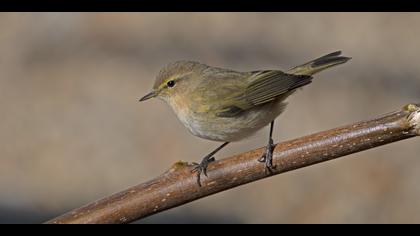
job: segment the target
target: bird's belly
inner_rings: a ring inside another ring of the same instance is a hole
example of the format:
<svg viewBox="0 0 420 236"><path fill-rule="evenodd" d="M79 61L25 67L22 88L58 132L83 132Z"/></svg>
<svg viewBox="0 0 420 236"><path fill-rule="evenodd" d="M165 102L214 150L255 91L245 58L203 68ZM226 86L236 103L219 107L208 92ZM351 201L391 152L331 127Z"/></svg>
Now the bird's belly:
<svg viewBox="0 0 420 236"><path fill-rule="evenodd" d="M266 105L246 111L235 117L222 117L210 116L205 113L196 113L178 112L177 115L179 119L190 132L194 135L205 139L217 141L230 142L237 141L247 137L253 134L260 129L267 125L279 115L283 110L285 104L266 104Z"/></svg>

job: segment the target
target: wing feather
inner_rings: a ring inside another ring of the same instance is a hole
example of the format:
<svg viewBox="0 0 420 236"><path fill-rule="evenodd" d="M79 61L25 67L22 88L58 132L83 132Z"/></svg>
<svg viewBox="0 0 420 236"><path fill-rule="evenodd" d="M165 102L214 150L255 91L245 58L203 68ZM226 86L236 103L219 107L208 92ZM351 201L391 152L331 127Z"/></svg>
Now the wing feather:
<svg viewBox="0 0 420 236"><path fill-rule="evenodd" d="M224 107L217 115L221 117L233 117L249 109L275 100L283 96L285 98L291 94L291 91L308 84L312 82L312 77L307 75L297 75L289 74L276 70L272 70L268 71L261 71L251 72L251 75L247 78L249 82L243 92L228 100L232 103Z"/></svg>

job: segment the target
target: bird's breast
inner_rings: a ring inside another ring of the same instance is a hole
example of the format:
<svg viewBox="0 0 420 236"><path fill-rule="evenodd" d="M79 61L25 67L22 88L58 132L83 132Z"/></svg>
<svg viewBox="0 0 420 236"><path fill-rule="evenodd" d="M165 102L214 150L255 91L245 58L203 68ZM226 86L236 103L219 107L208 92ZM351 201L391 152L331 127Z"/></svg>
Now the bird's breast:
<svg viewBox="0 0 420 236"><path fill-rule="evenodd" d="M171 107L179 120L193 135L201 137L203 136L201 134L204 115L196 112L192 108L191 104L185 99L179 96L174 96L168 103Z"/></svg>
<svg viewBox="0 0 420 236"><path fill-rule="evenodd" d="M170 105L180 121L193 135L209 140L226 142L227 141L237 141L249 136L268 124L280 114L283 106L275 103L248 110L240 115L233 117L219 117L213 112L204 106L197 107L184 101L185 100L178 97L171 100Z"/></svg>

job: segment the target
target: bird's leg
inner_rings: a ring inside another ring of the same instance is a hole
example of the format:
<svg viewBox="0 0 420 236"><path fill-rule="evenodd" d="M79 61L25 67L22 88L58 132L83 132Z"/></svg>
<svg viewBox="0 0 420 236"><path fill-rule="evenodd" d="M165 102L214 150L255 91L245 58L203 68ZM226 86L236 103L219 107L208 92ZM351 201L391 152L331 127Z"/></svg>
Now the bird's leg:
<svg viewBox="0 0 420 236"><path fill-rule="evenodd" d="M215 154L229 143L230 142L226 142L224 143L216 149L207 155L203 158L200 164L194 163L196 165L193 169L192 172L197 172L197 181L199 186L201 187L201 180L200 182L201 173L203 173L207 178L207 170L208 164L216 160L215 159L213 156Z"/></svg>
<svg viewBox="0 0 420 236"><path fill-rule="evenodd" d="M257 160L260 162L264 162L266 168L270 173L275 167L272 162L273 158L273 151L275 146L272 137L274 123L274 119L270 124L270 128L269 141L267 145L266 149L263 155Z"/></svg>

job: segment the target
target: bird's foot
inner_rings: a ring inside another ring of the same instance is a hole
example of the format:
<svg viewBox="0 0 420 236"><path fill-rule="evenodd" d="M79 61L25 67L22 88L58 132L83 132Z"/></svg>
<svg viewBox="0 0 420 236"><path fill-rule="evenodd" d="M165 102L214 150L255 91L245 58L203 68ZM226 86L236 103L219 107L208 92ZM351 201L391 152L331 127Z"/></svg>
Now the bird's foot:
<svg viewBox="0 0 420 236"><path fill-rule="evenodd" d="M215 161L215 158L211 156L207 156L205 157L204 157L200 164L196 163L192 163L196 166L191 170L192 173L197 172L197 182L200 187L202 186L201 183L201 173L203 173L207 178L207 170L208 164Z"/></svg>
<svg viewBox="0 0 420 236"><path fill-rule="evenodd" d="M264 162L265 164L266 170L270 173L277 167L273 165L273 151L275 146L272 138L271 137L264 153L258 160L260 162Z"/></svg>

